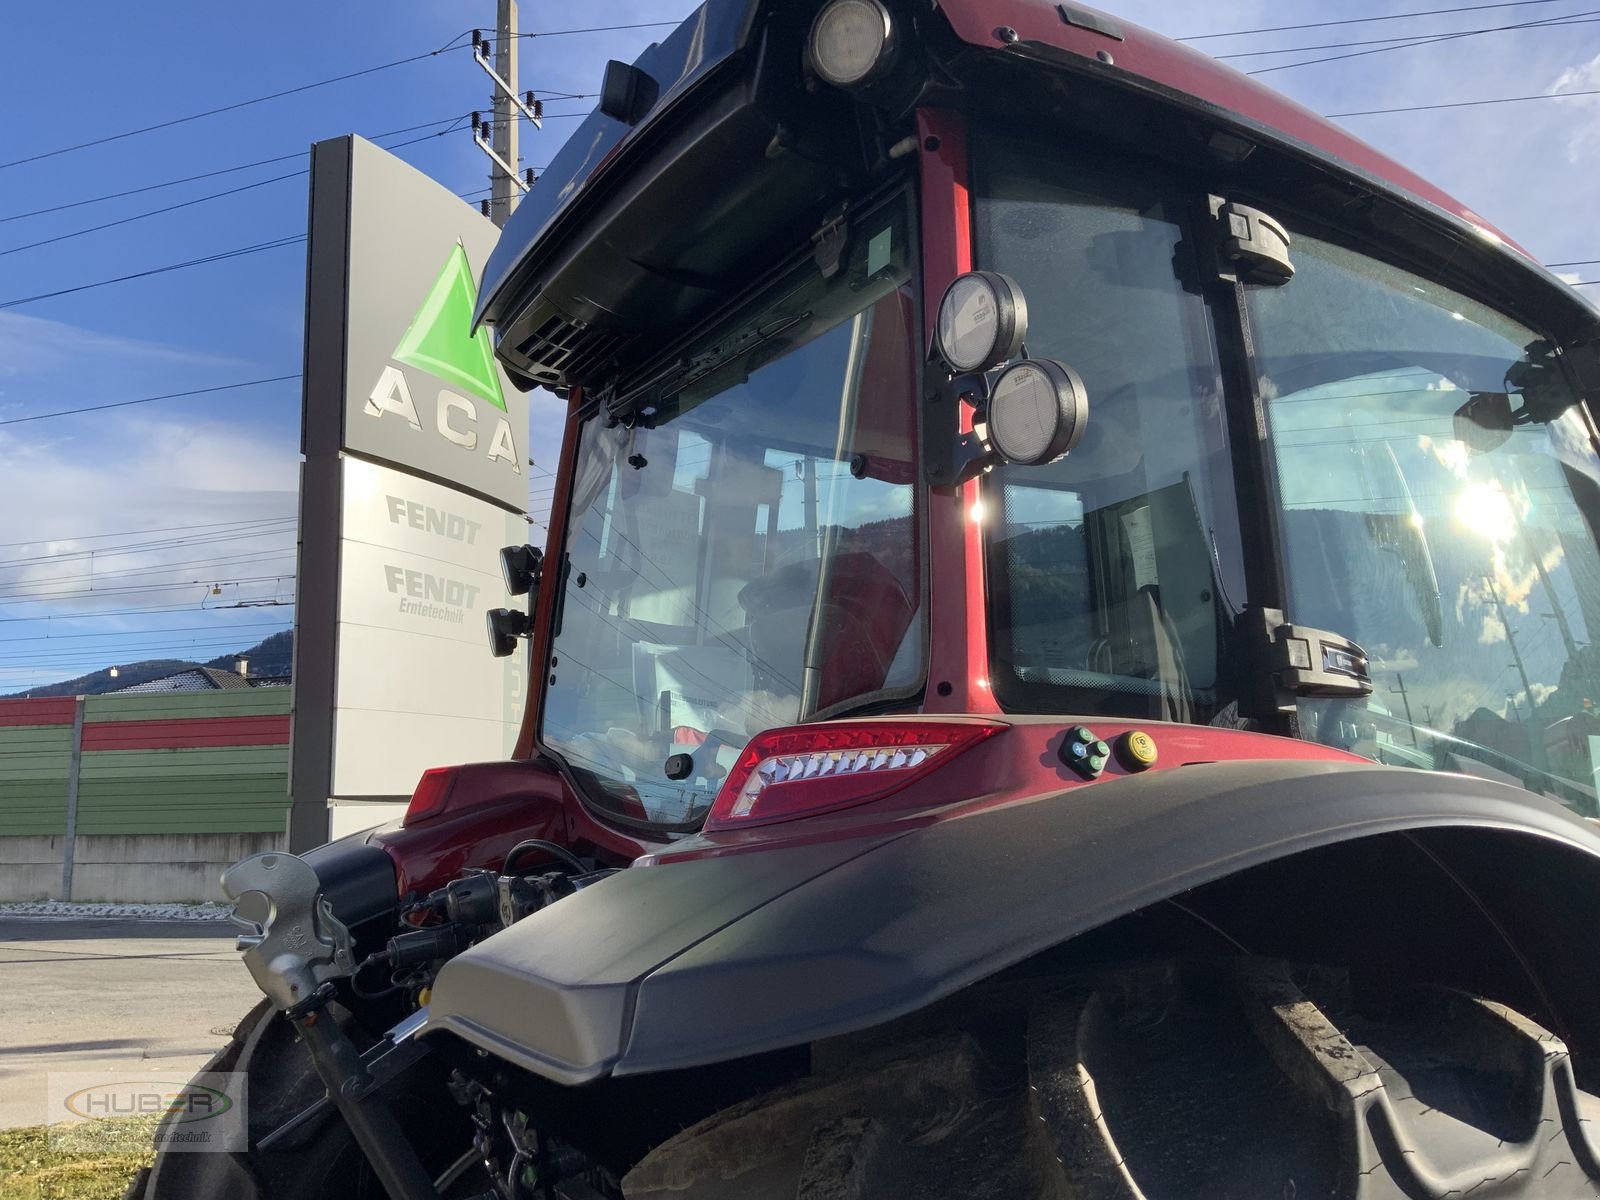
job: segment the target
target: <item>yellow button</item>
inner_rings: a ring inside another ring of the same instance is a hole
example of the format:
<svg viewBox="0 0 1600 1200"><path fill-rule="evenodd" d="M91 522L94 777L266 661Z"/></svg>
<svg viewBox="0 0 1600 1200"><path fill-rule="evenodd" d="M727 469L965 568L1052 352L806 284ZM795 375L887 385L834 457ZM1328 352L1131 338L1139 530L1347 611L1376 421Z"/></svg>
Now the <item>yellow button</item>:
<svg viewBox="0 0 1600 1200"><path fill-rule="evenodd" d="M1142 771L1154 765L1158 756L1157 746L1153 738L1143 730L1132 730L1123 734L1117 741L1118 757L1129 771Z"/></svg>

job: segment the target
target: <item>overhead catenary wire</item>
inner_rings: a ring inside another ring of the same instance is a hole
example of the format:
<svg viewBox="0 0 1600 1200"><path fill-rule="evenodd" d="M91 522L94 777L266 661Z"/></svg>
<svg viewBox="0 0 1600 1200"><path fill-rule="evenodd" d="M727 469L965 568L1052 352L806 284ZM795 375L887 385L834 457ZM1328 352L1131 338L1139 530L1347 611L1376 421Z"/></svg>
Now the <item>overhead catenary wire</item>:
<svg viewBox="0 0 1600 1200"><path fill-rule="evenodd" d="M100 583L119 587L130 586L126 581L136 578L142 583L170 582L187 583L193 580L147 580L142 577L181 572L198 575L198 569L206 567L208 576L217 573L208 569L225 567L230 570L236 570L245 565L257 566L294 557L296 552L294 545L219 557L195 559L91 570L77 575L50 575L0 582L0 601L15 597L31 596L42 590L57 590L67 585L86 584L85 591L101 591ZM86 566L97 566L92 559ZM295 530L284 531L292 536Z"/></svg>
<svg viewBox="0 0 1600 1200"><path fill-rule="evenodd" d="M140 658L166 657L175 652L187 650L202 650L215 657L218 650L248 649L239 636L220 631L193 637L135 641L115 649L107 648L97 649L90 647L30 650L22 649L10 650L0 649L0 663L9 665L32 663L105 663L109 654L114 656L115 665L125 665Z"/></svg>
<svg viewBox="0 0 1600 1200"><path fill-rule="evenodd" d="M297 519L291 515L281 518L243 518L231 521L181 525L76 535L56 535L9 543L0 543L0 549L35 545L52 541L83 541L87 540L192 530L215 529L270 522Z"/></svg>
<svg viewBox="0 0 1600 1200"><path fill-rule="evenodd" d="M282 631L290 629L281 619L277 621L234 624L213 622L208 624L137 629L133 630L112 630L90 633L52 634L28 635L0 638L0 644L40 641L44 642L93 639L111 637L131 637L162 634L192 632L236 632L242 630L271 629Z"/></svg>
<svg viewBox="0 0 1600 1200"><path fill-rule="evenodd" d="M99 561L223 543L296 532L297 517L284 517L238 523L207 534L124 543L119 545L93 547L83 546L42 554L18 556L0 560L0 571L23 566L57 563L80 558Z"/></svg>
<svg viewBox="0 0 1600 1200"><path fill-rule="evenodd" d="M294 599L260 598L215 605L195 604L176 604L111 610L99 609L80 612L59 612L40 615L0 616L0 623L50 624L58 621L81 620L96 620L127 616L172 613L187 613L227 611L245 607L294 607Z"/></svg>
<svg viewBox="0 0 1600 1200"><path fill-rule="evenodd" d="M112 596L128 593L184 589L197 586L209 588L213 587L290 580L294 579L294 569L283 572L233 578L220 578L214 575L195 572L193 578L180 581L166 581L136 584L127 584L105 589L69 589L58 596L48 595L17 597L0 597L0 607L62 598L76 599Z"/></svg>

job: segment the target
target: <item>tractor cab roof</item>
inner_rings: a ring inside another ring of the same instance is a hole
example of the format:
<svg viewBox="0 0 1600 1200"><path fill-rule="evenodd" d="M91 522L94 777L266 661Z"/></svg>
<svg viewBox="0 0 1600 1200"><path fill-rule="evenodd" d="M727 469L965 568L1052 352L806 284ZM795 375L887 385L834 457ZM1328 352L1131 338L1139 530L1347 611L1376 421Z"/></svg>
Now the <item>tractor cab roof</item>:
<svg viewBox="0 0 1600 1200"><path fill-rule="evenodd" d="M848 96L804 78L800 63L804 32L817 5L776 4L771 0L707 0L666 39L649 47L630 68L612 63L602 106L585 119L522 202L485 267L475 323L495 324L498 353L515 375L532 384L591 383L615 363L644 320L659 331L676 330L731 297L735 272L772 250L772 233L823 217L839 200L845 170L826 168L817 152L784 155L779 139L799 104L809 105L817 129L856 125ZM1180 111L1191 127L1232 133L1249 151L1264 146L1345 189L1402 215L1382 226L1411 240L1474 244L1480 278L1513 269L1510 302L1559 311L1557 336L1591 336L1595 311L1478 213L1337 125L1223 63L1173 40L1092 9L1037 0L913 0L914 19L947 68L915 103L951 107L982 107L969 82L990 65L1018 66L1058 78L1071 71L1077 96L1112 91L1120 103ZM948 67L954 58L970 66L966 79ZM727 244L721 260L712 242Z"/></svg>

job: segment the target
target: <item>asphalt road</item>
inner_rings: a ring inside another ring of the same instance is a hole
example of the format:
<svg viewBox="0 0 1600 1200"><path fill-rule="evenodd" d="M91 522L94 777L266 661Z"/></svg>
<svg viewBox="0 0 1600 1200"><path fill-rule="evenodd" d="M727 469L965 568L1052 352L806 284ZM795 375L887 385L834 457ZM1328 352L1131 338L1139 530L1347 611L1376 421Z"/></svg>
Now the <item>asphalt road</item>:
<svg viewBox="0 0 1600 1200"><path fill-rule="evenodd" d="M187 1080L228 1038L241 1016L261 998L232 945L237 929L228 922L164 922L111 919L0 917L0 1128L36 1125L56 1119L46 1112L47 1072L109 1072L114 1076Z"/></svg>

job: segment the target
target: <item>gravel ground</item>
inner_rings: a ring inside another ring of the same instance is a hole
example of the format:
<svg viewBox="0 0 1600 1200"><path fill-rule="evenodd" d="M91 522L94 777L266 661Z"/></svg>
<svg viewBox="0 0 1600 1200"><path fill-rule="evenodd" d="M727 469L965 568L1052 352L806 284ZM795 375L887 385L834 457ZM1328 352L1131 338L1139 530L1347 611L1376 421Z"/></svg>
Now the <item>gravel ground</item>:
<svg viewBox="0 0 1600 1200"><path fill-rule="evenodd" d="M165 921L225 921L231 913L231 906L209 902L198 904L164 903L107 903L38 901L0 903L0 917L42 917L83 919L124 918Z"/></svg>

